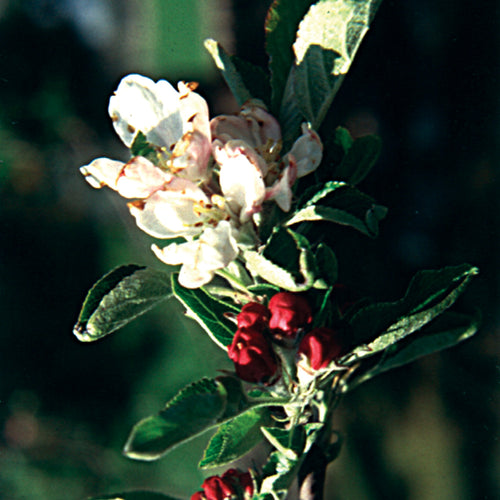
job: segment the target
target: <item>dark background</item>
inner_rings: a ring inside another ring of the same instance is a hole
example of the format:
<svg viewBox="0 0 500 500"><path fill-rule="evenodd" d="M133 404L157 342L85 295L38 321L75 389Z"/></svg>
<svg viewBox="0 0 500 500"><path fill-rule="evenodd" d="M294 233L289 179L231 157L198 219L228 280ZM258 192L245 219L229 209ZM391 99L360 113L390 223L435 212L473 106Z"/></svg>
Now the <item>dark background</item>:
<svg viewBox="0 0 500 500"><path fill-rule="evenodd" d="M150 254L148 238L137 230L117 196L90 189L77 170L97 156L127 157L107 117L107 100L122 76L133 71L155 78L197 80L213 114L235 111L234 103L203 51L202 40L209 35L222 41L229 50L257 64L265 65L263 21L269 1L228 1L180 2L166 1L25 1L0 2L0 311L2 319L0 361L0 498L8 500L77 499L100 493L145 486L187 498L203 480L195 465L205 440L199 439L155 464L133 463L119 454L132 423L155 411L185 383L230 366L223 353L184 317L178 304L167 304L114 335L95 344L80 344L70 333L86 291L100 276L115 266L131 262L162 267ZM336 426L347 438L341 457L329 468L327 499L465 500L498 498L499 446L498 349L498 140L500 121L498 78L500 10L498 1L384 1L320 133L324 137L340 123L357 135L377 132L385 143L380 161L360 187L390 209L376 241L343 229L337 247L342 281L379 300L398 299L416 270L469 262L482 271L457 306L466 312L480 307L484 324L475 339L379 378L347 395L338 411Z"/></svg>

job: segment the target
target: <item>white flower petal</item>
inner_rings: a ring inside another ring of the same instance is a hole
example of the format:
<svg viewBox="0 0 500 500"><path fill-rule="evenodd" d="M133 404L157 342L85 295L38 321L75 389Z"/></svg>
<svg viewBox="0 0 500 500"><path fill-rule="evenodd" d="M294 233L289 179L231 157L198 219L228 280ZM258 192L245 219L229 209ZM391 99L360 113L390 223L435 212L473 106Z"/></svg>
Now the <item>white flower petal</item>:
<svg viewBox="0 0 500 500"><path fill-rule="evenodd" d="M220 144L215 144L214 157L220 165L220 171L219 180L222 192L231 210L238 215L241 223L245 223L256 213L260 211L265 195L265 185L263 177L262 168L268 168L264 161L256 154L254 150L242 141L229 141L222 148Z"/></svg>
<svg viewBox="0 0 500 500"><path fill-rule="evenodd" d="M184 179L174 178L164 190L157 191L144 201L129 203L129 210L134 217L139 228L154 237L165 239L181 236L187 237L199 234L206 222L206 216L196 209L210 202L205 194L193 183Z"/></svg>
<svg viewBox="0 0 500 500"><path fill-rule="evenodd" d="M164 80L160 80L156 83L150 79L140 75L133 74L127 76L122 79L114 95L110 98L108 111L117 133L127 147L131 146L138 130L143 132L151 143L169 148L174 145L183 136L183 122L180 110L179 94L171 84Z"/></svg>
<svg viewBox="0 0 500 500"><path fill-rule="evenodd" d="M97 189L107 186L116 190L116 184L125 163L105 158L99 158L94 160L88 165L80 167L80 171L84 176L87 182L93 187Z"/></svg>
<svg viewBox="0 0 500 500"><path fill-rule="evenodd" d="M319 165L321 161L323 148L321 141L318 135L309 125L304 123L302 126L302 135L296 140L288 154L293 156L297 165L297 177L300 178L314 171Z"/></svg>
<svg viewBox="0 0 500 500"><path fill-rule="evenodd" d="M287 212L291 209L292 193L291 187L296 179L296 164L292 161L282 172L279 179L270 187L266 189L266 200L274 200L276 203L283 211Z"/></svg>
<svg viewBox="0 0 500 500"><path fill-rule="evenodd" d="M223 220L214 228L205 228L199 239L179 244L173 243L161 249L157 245L152 245L152 250L158 258L167 264L174 265L182 264L179 280L180 284L187 288L197 288L209 282L213 277L216 271L225 267L236 258L238 251L236 241L233 235L233 230L229 222Z"/></svg>
<svg viewBox="0 0 500 500"><path fill-rule="evenodd" d="M116 189L120 195L126 198L146 198L150 196L155 192L162 188L172 180L172 176L154 165L150 161L143 157L138 156L130 160L122 169L116 183Z"/></svg>

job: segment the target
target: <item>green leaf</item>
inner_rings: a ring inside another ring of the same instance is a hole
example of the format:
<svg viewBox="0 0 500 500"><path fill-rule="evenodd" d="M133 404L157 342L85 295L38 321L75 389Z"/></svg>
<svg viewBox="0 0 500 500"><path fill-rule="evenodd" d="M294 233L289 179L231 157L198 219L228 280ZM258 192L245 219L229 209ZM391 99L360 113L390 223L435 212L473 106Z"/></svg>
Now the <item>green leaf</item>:
<svg viewBox="0 0 500 500"><path fill-rule="evenodd" d="M317 130L322 122L340 86L367 31L381 0L323 0L312 5L300 24L293 48L295 56L295 65L293 75L293 87L296 98L296 103L304 118L311 123L313 128Z"/></svg>
<svg viewBox="0 0 500 500"><path fill-rule="evenodd" d="M148 142L146 137L143 132L139 131L135 137L130 149L132 157L138 156L142 156L154 162L157 158L156 150L154 146Z"/></svg>
<svg viewBox="0 0 500 500"><path fill-rule="evenodd" d="M289 229L277 228L267 242L263 252L249 251L243 252L247 267L251 273L278 287L293 291L304 291L314 286L317 276L317 268L313 254L305 237Z"/></svg>
<svg viewBox="0 0 500 500"><path fill-rule="evenodd" d="M252 96L246 86L231 57L225 51L218 42L212 39L207 39L204 43L205 47L212 57L217 67L221 72L227 84L234 96L237 102L240 107L246 102L250 100Z"/></svg>
<svg viewBox="0 0 500 500"><path fill-rule="evenodd" d="M294 57L292 45L295 40L297 29L301 20L306 13L313 0L274 0L271 5L268 11L265 23L266 43L266 49L269 56L269 67L271 75L271 85L272 91L271 108L274 114L278 114L284 90L289 73L294 61Z"/></svg>
<svg viewBox="0 0 500 500"><path fill-rule="evenodd" d="M168 273L158 271L141 266L133 265L126 265L115 269L100 279L88 293L73 331L79 340L85 342L95 341L115 331L146 312L161 301L171 296L170 277Z"/></svg>
<svg viewBox="0 0 500 500"><path fill-rule="evenodd" d="M317 422L303 425L295 428L294 432L276 428L267 428L263 431L268 439L277 447L277 451L271 453L267 462L264 466L262 472L263 478L260 491L262 493L268 493L275 495L286 495L302 463L311 447L317 439L324 425Z"/></svg>
<svg viewBox="0 0 500 500"><path fill-rule="evenodd" d="M332 222L351 227L370 237L378 236L378 222L385 217L387 212L386 208L376 204L374 200L354 187L339 181L330 181L319 187L311 188L306 194L310 197L304 205L292 214L285 224L289 226L303 222L322 221ZM312 191L316 191L315 195L311 195Z"/></svg>
<svg viewBox="0 0 500 500"><path fill-rule="evenodd" d="M419 358L451 347L469 338L477 332L480 322L480 314L468 315L447 311L422 328L418 335L410 337L392 346L384 353L376 364L360 375L352 378L343 388L344 393L382 373L412 362Z"/></svg>
<svg viewBox="0 0 500 500"><path fill-rule="evenodd" d="M179 445L217 426L233 419L253 408L286 405L289 400L279 400L275 398L248 400L238 379L230 376L222 376L215 379L205 378L184 388L166 404L165 408L156 415L145 418L135 425L131 432L124 449L125 455L131 458L148 461L156 460Z"/></svg>
<svg viewBox="0 0 500 500"><path fill-rule="evenodd" d="M338 277L338 262L335 254L331 248L327 245L323 243L320 243L316 251L316 261L319 271L320 275L328 285L333 285L337 283Z"/></svg>
<svg viewBox="0 0 500 500"><path fill-rule="evenodd" d="M230 58L241 77L252 98L261 99L266 105L270 105L271 94L269 76L263 68L238 57L233 55Z"/></svg>
<svg viewBox="0 0 500 500"><path fill-rule="evenodd" d="M453 304L471 280L478 272L477 268L464 264L459 266L449 267L439 270L421 271L414 276L403 299L396 302L372 304L361 309L351 318L350 322L352 338L352 345L359 346L338 362L342 364L351 364L363 358L371 356L383 350L421 328L443 312Z"/></svg>
<svg viewBox="0 0 500 500"><path fill-rule="evenodd" d="M130 491L103 496L93 497L88 500L180 500L173 497L169 496L163 494L150 491Z"/></svg>
<svg viewBox="0 0 500 500"><path fill-rule="evenodd" d="M216 380L205 378L188 386L180 391L165 407L158 415L147 417L135 425L124 448L124 453L131 458L143 460L155 460L179 444L196 436L217 424L223 416L227 406L227 392L225 386Z"/></svg>
<svg viewBox="0 0 500 500"><path fill-rule="evenodd" d="M220 425L216 432L209 442L199 466L201 468L209 468L221 466L238 459L249 451L260 442L263 438L261 431L261 427L269 424L271 420L268 409L264 407L259 408L253 408L241 414L224 424Z"/></svg>
<svg viewBox="0 0 500 500"><path fill-rule="evenodd" d="M176 274L172 274L172 292L181 303L187 308L189 316L200 324L200 325L208 334L215 343L224 349L231 344L236 328L234 323L225 317L225 314L229 312L239 313L241 309L234 305L225 301L217 299L208 293L203 288L193 289L186 288L179 284Z"/></svg>
<svg viewBox="0 0 500 500"><path fill-rule="evenodd" d="M294 461L298 460L305 446L305 432L301 426L291 428L291 430L275 427L263 427L261 430L268 441L283 455L288 459Z"/></svg>
<svg viewBox="0 0 500 500"><path fill-rule="evenodd" d="M339 179L343 180L350 184L355 185L362 181L369 172L379 157L382 143L379 137L375 135L366 135L355 140L347 152L340 164L333 172L333 177Z"/></svg>

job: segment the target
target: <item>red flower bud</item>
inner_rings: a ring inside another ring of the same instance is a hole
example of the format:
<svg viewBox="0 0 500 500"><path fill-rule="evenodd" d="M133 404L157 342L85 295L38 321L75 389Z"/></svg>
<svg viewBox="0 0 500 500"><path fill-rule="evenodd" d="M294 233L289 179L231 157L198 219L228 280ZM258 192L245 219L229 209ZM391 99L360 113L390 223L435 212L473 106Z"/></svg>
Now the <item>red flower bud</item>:
<svg viewBox="0 0 500 500"><path fill-rule="evenodd" d="M231 481L222 478L218 476L213 476L206 478L202 485L206 499L207 500L223 500L230 499L232 496L237 494L237 492L233 485Z"/></svg>
<svg viewBox="0 0 500 500"><path fill-rule="evenodd" d="M233 484L237 484L244 494L245 496L250 498L253 494L253 483L251 475L249 472L240 472L236 469L228 469L222 476L223 479L228 480L233 482Z"/></svg>
<svg viewBox="0 0 500 500"><path fill-rule="evenodd" d="M264 382L273 376L277 369L277 363L270 343L264 335L258 329L252 328L242 328L237 330L232 343L228 348L228 354L231 360L234 362L237 375L243 380L250 382Z"/></svg>
<svg viewBox="0 0 500 500"><path fill-rule="evenodd" d="M251 302L244 305L237 317L238 328L249 328L254 327L262 331L263 329L267 327L269 319L271 314L267 307L257 302Z"/></svg>
<svg viewBox="0 0 500 500"><path fill-rule="evenodd" d="M196 492L192 495L190 500L206 500L206 498L203 492L204 491L200 491Z"/></svg>
<svg viewBox="0 0 500 500"><path fill-rule="evenodd" d="M327 328L316 328L307 333L300 342L298 350L299 355L303 355L307 358L312 369L317 370L324 368L333 360L341 354L342 350L342 346L339 340L339 333L333 329Z"/></svg>
<svg viewBox="0 0 500 500"><path fill-rule="evenodd" d="M236 469L228 469L221 477L217 476L213 476L206 478L202 485L203 491L198 491L191 496L191 500L226 500L237 497L242 499L242 495L246 498L250 498L253 494L253 484L251 476L249 472L241 472Z"/></svg>
<svg viewBox="0 0 500 500"><path fill-rule="evenodd" d="M299 328L304 327L311 323L312 319L312 313L309 305L306 299L302 296L298 294L289 292L280 292L273 296L270 301L268 307L271 312L271 317L269 323L269 327L273 333L288 337L295 337Z"/></svg>

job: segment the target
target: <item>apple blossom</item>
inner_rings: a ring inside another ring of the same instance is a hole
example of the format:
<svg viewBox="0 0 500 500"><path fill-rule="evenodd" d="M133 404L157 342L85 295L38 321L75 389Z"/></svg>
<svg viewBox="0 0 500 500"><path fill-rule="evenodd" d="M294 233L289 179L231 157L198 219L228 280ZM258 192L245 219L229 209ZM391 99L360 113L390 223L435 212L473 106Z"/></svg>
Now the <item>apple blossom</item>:
<svg viewBox="0 0 500 500"><path fill-rule="evenodd" d="M179 279L180 284L187 288L196 288L202 286L212 280L216 271L224 268L238 256L238 249L235 236L236 232L228 221L221 221L214 228L206 227L198 238L184 243L172 243L161 249L156 244L151 247L158 258L167 264L174 265L182 264Z"/></svg>
<svg viewBox="0 0 500 500"><path fill-rule="evenodd" d="M243 107L238 116L219 116L212 119L210 123L213 142L212 149L214 158L221 168L220 177L221 187L228 184L234 185L238 182L247 186L246 196L239 199L231 194L229 202L243 222L250 219L253 214L259 212L264 200L274 200L283 211L289 211L291 207L292 195L291 187L297 178L312 172L318 167L322 157L322 145L318 135L306 123L302 127L302 134L293 145L289 153L280 159L280 152L282 147L280 126L276 119L260 106L249 104Z"/></svg>

